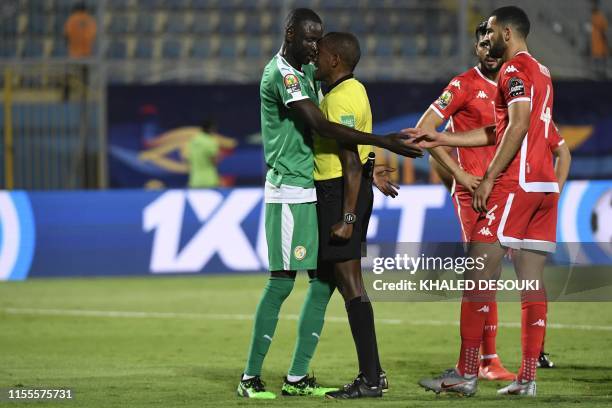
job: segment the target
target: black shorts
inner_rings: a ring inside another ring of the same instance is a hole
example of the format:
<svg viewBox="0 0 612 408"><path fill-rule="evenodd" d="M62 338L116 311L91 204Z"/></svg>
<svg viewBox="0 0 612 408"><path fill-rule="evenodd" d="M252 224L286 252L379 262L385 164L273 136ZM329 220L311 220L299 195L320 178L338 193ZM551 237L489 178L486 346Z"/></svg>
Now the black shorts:
<svg viewBox="0 0 612 408"><path fill-rule="evenodd" d="M366 256L366 238L369 221L372 212L373 200L372 183L370 179L362 178L357 203L356 214L357 218L353 228L353 233L349 241L331 241L331 227L343 219L343 177L333 179L315 182L317 197L317 212L319 235L319 251L318 255L319 263L333 263L356 259Z"/></svg>

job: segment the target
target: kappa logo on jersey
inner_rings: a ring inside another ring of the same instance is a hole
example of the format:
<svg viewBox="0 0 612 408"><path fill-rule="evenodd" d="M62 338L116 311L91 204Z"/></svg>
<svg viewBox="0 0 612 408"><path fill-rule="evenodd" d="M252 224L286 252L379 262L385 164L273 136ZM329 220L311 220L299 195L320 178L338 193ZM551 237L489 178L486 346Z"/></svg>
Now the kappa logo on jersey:
<svg viewBox="0 0 612 408"><path fill-rule="evenodd" d="M450 86L453 86L459 89L461 88L461 84L459 80L453 80L450 84Z"/></svg>
<svg viewBox="0 0 612 408"><path fill-rule="evenodd" d="M525 87L523 82L520 78L514 77L510 79L508 87L509 87L509 96L511 97L524 96L525 94Z"/></svg>
<svg viewBox="0 0 612 408"><path fill-rule="evenodd" d="M496 217L494 213L494 212L498 207L498 205L496 205L492 208L486 213L485 218L489 219L488 220L488 226L491 226L494 221L495 221Z"/></svg>
<svg viewBox="0 0 612 408"><path fill-rule="evenodd" d="M443 92L443 94L437 99L436 104L442 109L446 109L451 102L452 102L453 94L448 90L447 90Z"/></svg>
<svg viewBox="0 0 612 408"><path fill-rule="evenodd" d="M505 71L505 74L517 72L519 72L517 68L512 65L511 65L507 67Z"/></svg>
<svg viewBox="0 0 612 408"><path fill-rule="evenodd" d="M283 80L285 87L289 93L292 93L301 92L301 89L299 81L295 74L288 74L284 76Z"/></svg>
<svg viewBox="0 0 612 408"><path fill-rule="evenodd" d="M488 305L484 305L483 307L477 310L478 312L489 313L490 309Z"/></svg>
<svg viewBox="0 0 612 408"><path fill-rule="evenodd" d="M478 233L484 236L492 236L492 234L489 228L487 227L482 227L480 231Z"/></svg>
<svg viewBox="0 0 612 408"><path fill-rule="evenodd" d="M484 91L480 90L477 95L477 98L483 99L487 99L488 97L488 96Z"/></svg>
<svg viewBox="0 0 612 408"><path fill-rule="evenodd" d="M545 321L542 319L540 319L530 325L535 326L545 327Z"/></svg>

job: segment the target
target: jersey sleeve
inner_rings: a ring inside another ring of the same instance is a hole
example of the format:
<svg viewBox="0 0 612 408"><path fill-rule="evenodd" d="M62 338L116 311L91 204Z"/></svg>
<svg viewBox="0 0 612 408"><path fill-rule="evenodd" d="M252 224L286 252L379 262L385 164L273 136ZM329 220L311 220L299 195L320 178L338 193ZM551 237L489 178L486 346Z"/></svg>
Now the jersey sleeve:
<svg viewBox="0 0 612 408"><path fill-rule="evenodd" d="M337 95L328 95L327 108L327 118L329 121L341 124L351 128L356 128L356 124L358 120L357 115L358 109L352 101L344 95L339 94Z"/></svg>
<svg viewBox="0 0 612 408"><path fill-rule="evenodd" d="M503 71L498 85L499 92L501 92L507 105L509 106L513 103L521 101L531 101L531 95L532 81L525 67L516 64L505 67L501 67Z"/></svg>
<svg viewBox="0 0 612 408"><path fill-rule="evenodd" d="M287 107L292 102L310 98L309 97L296 73L288 69L280 67L279 71L280 73L279 78L276 82L276 86L283 103Z"/></svg>
<svg viewBox="0 0 612 408"><path fill-rule="evenodd" d="M463 78L455 77L444 89L441 95L429 106L433 111L444 120L448 120L451 116L463 107L466 102L468 93L468 83Z"/></svg>
<svg viewBox="0 0 612 408"><path fill-rule="evenodd" d="M556 124L553 121L551 128L550 127L549 142L549 146L551 151L555 151L558 147L564 144L565 142L561 135L559 130Z"/></svg>

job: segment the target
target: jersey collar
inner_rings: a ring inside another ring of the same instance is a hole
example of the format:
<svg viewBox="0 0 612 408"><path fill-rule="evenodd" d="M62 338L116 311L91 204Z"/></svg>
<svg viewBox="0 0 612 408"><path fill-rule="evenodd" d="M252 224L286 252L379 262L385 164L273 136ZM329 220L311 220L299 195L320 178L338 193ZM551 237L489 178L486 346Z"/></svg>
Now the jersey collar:
<svg viewBox="0 0 612 408"><path fill-rule="evenodd" d="M333 91L332 90L343 82L354 77L353 73L352 73L338 79L335 83L334 83L329 86L328 91L329 92Z"/></svg>
<svg viewBox="0 0 612 408"><path fill-rule="evenodd" d="M491 80L484 75L480 70L478 66L473 67L478 74L478 75L491 84L495 86L497 86L497 83Z"/></svg>
<svg viewBox="0 0 612 408"><path fill-rule="evenodd" d="M285 58L281 55L282 47L281 50L278 51L277 56L279 58L283 61L282 62L292 69L301 76L304 76L304 74L301 70L295 69L292 65L287 62Z"/></svg>

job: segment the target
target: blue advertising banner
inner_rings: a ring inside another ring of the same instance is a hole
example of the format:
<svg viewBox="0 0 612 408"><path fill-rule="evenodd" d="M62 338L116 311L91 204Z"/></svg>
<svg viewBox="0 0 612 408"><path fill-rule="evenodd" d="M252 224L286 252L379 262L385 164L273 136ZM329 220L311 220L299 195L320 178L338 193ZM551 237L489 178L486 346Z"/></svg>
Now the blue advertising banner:
<svg viewBox="0 0 612 408"><path fill-rule="evenodd" d="M190 273L227 273L265 271L268 265L263 219L263 190L258 187L214 190L112 191L77 192L0 192L0 280L20 280L32 277L96 276ZM400 195L393 200L376 192L373 214L368 232L369 241L375 253L376 244L458 242L460 235L459 226L450 197L442 186L402 186ZM571 259L587 264L611 264L610 241L612 237L612 181L576 181L567 184L559 203L558 242L592 243L580 248L580 255L564 253L562 246L555 256L562 262Z"/></svg>

